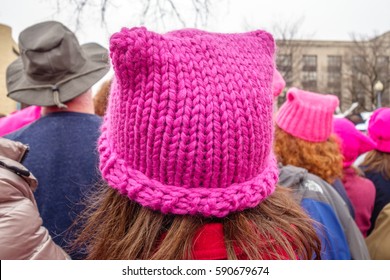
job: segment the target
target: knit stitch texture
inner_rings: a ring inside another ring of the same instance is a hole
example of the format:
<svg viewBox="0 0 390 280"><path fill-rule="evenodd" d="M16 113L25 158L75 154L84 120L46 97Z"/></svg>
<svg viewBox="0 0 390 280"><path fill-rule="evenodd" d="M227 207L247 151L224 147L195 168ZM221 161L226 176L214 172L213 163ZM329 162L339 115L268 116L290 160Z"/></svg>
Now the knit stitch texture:
<svg viewBox="0 0 390 280"><path fill-rule="evenodd" d="M272 149L273 130L272 125L272 82L274 67L274 41L271 35L263 31L257 31L241 34L220 34L191 29L179 30L162 35L149 31L145 28L123 29L111 37L110 44L111 58L115 72L108 107L99 142L100 166L103 176L110 186L129 198L148 208L166 213L223 217L233 212L255 207L273 192L278 179L278 171Z"/></svg>
<svg viewBox="0 0 390 280"><path fill-rule="evenodd" d="M291 88L287 93L287 100L281 107L277 115L276 122L279 127L291 135L309 142L324 142L330 137L333 127L333 114L340 101L333 95L327 95L305 91L295 88Z"/></svg>

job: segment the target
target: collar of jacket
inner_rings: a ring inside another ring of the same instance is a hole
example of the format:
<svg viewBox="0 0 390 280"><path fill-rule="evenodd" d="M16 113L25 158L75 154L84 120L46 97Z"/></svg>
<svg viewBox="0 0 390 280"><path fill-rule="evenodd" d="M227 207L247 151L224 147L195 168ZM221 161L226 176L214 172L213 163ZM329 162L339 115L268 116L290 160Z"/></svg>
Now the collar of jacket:
<svg viewBox="0 0 390 280"><path fill-rule="evenodd" d="M27 146L19 142L12 141L4 138L0 138L0 168L4 168L18 175L24 179L28 183L33 192L36 188L38 183L36 179L21 163L27 154L29 149Z"/></svg>

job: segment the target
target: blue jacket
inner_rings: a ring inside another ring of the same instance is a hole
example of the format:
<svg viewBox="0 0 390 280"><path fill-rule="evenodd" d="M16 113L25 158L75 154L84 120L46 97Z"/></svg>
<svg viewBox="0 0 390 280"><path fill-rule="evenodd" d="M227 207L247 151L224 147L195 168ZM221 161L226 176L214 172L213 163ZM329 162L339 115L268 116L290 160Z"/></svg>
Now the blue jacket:
<svg viewBox="0 0 390 280"><path fill-rule="evenodd" d="M82 202L84 195L89 193L92 186L100 180L98 169L98 155L96 147L101 123L101 118L95 115L71 112L60 112L46 115L29 125L4 137L9 139L19 141L26 144L30 147L30 151L24 162L25 166L35 175L38 180L39 186L34 194L44 225L58 245L65 247L73 234L69 229L75 219L84 208ZM72 255L71 258L80 258L82 255Z"/></svg>
<svg viewBox="0 0 390 280"><path fill-rule="evenodd" d="M365 176L374 183L374 184L376 191L374 206L374 207L371 218L371 227L368 232L368 236L371 233L375 226L375 223L379 214L386 205L390 203L390 180L387 180L381 173L373 172L365 172Z"/></svg>
<svg viewBox="0 0 390 280"><path fill-rule="evenodd" d="M348 210L348 206L334 189L334 188L318 177L309 173L305 169L292 166L280 166L279 185L291 188L293 190L298 201L308 214L313 219L319 223L316 229L322 243L322 251L321 255L322 259L369 259L369 254L363 237Z"/></svg>

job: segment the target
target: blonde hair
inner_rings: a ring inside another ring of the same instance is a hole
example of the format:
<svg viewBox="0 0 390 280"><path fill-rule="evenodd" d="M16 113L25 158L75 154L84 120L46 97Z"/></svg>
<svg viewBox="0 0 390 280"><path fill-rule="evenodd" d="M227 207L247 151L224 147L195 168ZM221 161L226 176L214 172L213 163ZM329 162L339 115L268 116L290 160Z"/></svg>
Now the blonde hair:
<svg viewBox="0 0 390 280"><path fill-rule="evenodd" d="M109 94L111 86L112 80L108 80L103 83L94 97L93 101L94 101L95 114L99 115L100 116L104 116L107 106Z"/></svg>
<svg viewBox="0 0 390 280"><path fill-rule="evenodd" d="M337 138L333 134L326 142L315 143L306 141L293 136L287 133L277 126L276 125L275 132L274 150L279 161L284 165L292 165L304 168L331 184L338 178L342 178L343 170L343 156L342 156Z"/></svg>
<svg viewBox="0 0 390 280"><path fill-rule="evenodd" d="M384 178L385 176L385 179L390 180L390 154L388 153L383 152L375 150L368 152L364 159L363 163L361 165L364 171L370 172L376 172L381 173Z"/></svg>
<svg viewBox="0 0 390 280"><path fill-rule="evenodd" d="M237 259L238 257L234 249L235 245L239 247L248 259L283 259L287 257L291 259L320 259L321 244L313 227L313 222L294 200L289 190L282 187L277 187L275 192L255 208L231 214L225 218L205 218L200 216L178 215L167 215L145 208L123 196L113 189L105 185L92 198L92 203L79 221L83 221L84 225L73 245L73 250L80 248L86 248L89 259L192 259L194 239L199 230L207 223L219 223L223 224L224 238L228 259Z"/></svg>

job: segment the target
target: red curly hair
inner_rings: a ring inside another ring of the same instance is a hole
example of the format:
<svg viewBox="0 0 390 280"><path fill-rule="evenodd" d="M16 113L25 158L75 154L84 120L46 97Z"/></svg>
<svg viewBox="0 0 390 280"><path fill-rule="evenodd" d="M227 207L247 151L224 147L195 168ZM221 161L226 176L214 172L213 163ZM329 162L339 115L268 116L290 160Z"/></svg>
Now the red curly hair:
<svg viewBox="0 0 390 280"><path fill-rule="evenodd" d="M340 151L339 143L335 135L331 135L329 139L325 142L315 143L306 141L293 136L284 131L276 125L275 132L274 150L279 162L280 162L284 165L292 165L304 168L331 184L338 178L342 178L343 169L342 160L343 162L343 157Z"/></svg>

